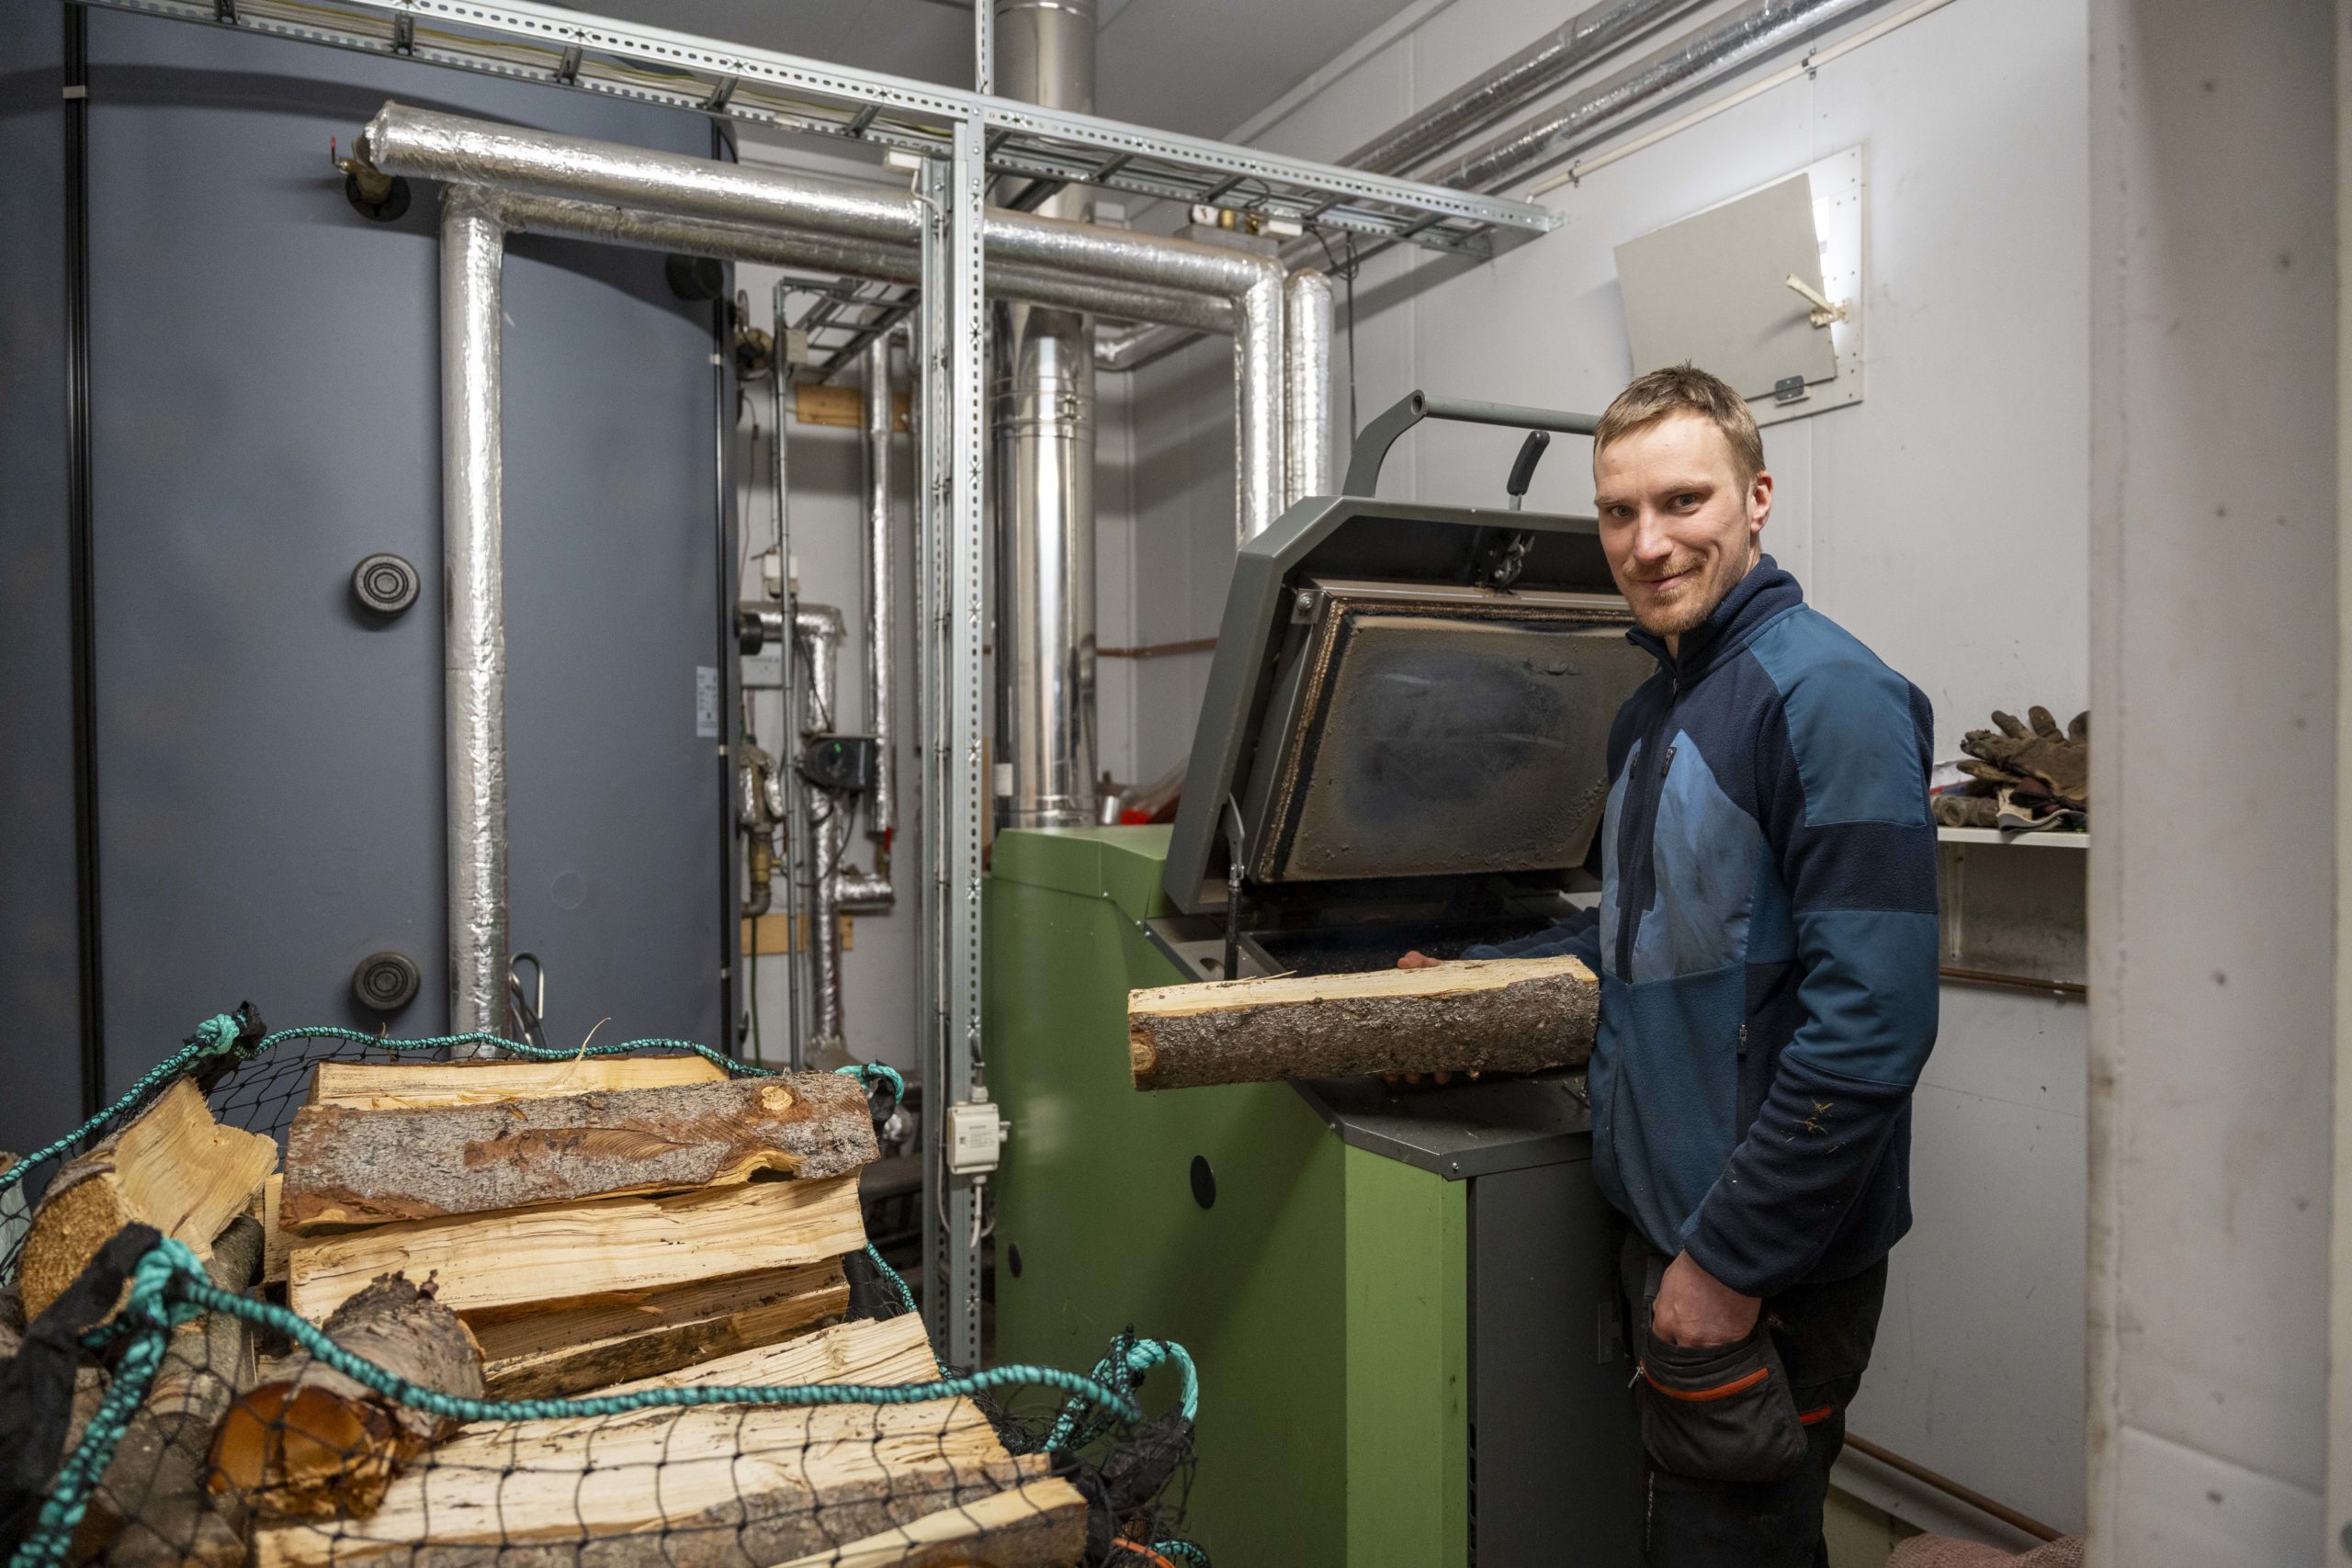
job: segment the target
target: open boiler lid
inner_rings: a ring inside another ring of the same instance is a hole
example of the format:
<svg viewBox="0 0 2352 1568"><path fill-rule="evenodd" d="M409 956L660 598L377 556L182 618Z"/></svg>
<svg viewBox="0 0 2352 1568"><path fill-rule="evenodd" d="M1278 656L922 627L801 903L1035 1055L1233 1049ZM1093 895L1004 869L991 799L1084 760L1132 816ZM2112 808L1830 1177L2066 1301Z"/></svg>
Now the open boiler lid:
<svg viewBox="0 0 2352 1568"><path fill-rule="evenodd" d="M1606 739L1616 709L1656 666L1623 637L1633 618L1611 581L1592 519L1491 508L1419 504L1352 494L1302 500L1238 553L1166 865L1164 886L1177 907L1192 914L1225 907L1233 841L1251 888L1310 888L1331 899L1439 896L1480 882L1556 884L1586 858L1606 799ZM1380 453L1416 417L1454 417L1542 429L1590 429L1584 417L1415 397L1365 428L1349 488L1373 489ZM1511 480L1514 505L1534 460L1528 453Z"/></svg>

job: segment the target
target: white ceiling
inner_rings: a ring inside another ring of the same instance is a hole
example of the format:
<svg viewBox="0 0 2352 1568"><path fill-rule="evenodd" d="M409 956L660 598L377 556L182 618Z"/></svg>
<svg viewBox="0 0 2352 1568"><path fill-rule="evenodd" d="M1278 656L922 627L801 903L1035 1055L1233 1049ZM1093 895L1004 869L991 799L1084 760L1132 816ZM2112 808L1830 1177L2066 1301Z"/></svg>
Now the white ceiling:
<svg viewBox="0 0 2352 1568"><path fill-rule="evenodd" d="M1096 110L1106 117L1194 135L1223 136L1404 6L1403 0L1102 0ZM972 15L968 0L582 0L580 9L862 68L962 86L970 82Z"/></svg>

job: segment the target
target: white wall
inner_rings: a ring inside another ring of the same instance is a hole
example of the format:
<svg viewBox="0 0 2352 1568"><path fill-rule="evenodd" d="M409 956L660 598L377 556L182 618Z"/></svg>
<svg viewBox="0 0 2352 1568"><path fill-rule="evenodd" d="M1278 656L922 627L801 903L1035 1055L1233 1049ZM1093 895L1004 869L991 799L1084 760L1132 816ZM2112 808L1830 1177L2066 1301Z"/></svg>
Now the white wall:
<svg viewBox="0 0 2352 1568"><path fill-rule="evenodd" d="M2336 625L2335 42L2329 0L2216 7L2191 0L2096 0L2093 9L2092 682L2102 726L2092 785L2101 811L2089 878L2094 1020L2090 1404L2093 1562L2143 1568L2344 1562L2324 1529L2332 955L2334 952ZM2259 807L2214 810L2222 796Z"/></svg>
<svg viewBox="0 0 2352 1568"><path fill-rule="evenodd" d="M1616 244L1859 143L1867 178L1865 401L1766 430L1767 453L1781 487L1766 542L1820 604L1916 682L1935 703L1939 756L1993 709L2042 702L2063 716L2086 705L2088 293L2086 0L1959 0L1797 81L1554 193L1566 224L1483 265L1396 251L1369 264L1357 286L1355 392L1363 419L1413 389L1597 411L1633 373L1611 254ZM1898 1249L1876 1367L1853 1416L1854 1430L2057 1526L2081 1524L2085 1009L2077 1004L1946 987L1944 1028L1917 1101L1914 1236ZM1232 553L1227 345L1206 342L1134 376L1134 606L1142 639L1179 640L1214 634ZM1555 25L1559 7L1535 0L1454 0L1267 126L1254 141L1306 156L1334 157ZM1498 498L1516 434L1427 426L1392 454L1384 491L1434 499ZM1207 659L1147 665L1117 722L1132 735L1136 771L1153 773L1188 748ZM1539 472L1531 506L1589 510L1587 449L1568 443ZM1349 359L1343 330L1338 356L1343 423Z"/></svg>

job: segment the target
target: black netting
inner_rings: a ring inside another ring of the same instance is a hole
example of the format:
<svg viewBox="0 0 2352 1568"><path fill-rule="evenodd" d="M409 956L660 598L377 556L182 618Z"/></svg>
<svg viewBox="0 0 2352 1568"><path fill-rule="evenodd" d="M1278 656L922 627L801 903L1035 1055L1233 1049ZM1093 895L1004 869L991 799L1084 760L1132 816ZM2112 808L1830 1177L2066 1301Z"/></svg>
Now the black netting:
<svg viewBox="0 0 2352 1568"><path fill-rule="evenodd" d="M713 1328L722 1353L602 1367L596 1382L573 1368L566 1399L517 1399L482 1348L512 1338L514 1324L450 1310L432 1280L380 1275L311 1325L287 1310L259 1214L239 1216L199 1255L141 1226L126 1226L32 1323L23 1321L12 1282L0 1302L0 1548L13 1568L97 1562L233 1568L382 1563L402 1568L773 1568L799 1563L1180 1564L1206 1561L1181 1538L1192 1456L1189 1366L1173 1348L1125 1335L1090 1376L1008 1368L960 1376L940 1367L896 1276L867 1248L831 1260L826 1311L764 1336ZM256 1056L207 1051L206 1100L221 1123L283 1138L321 1061L418 1060L358 1040L282 1040ZM36 1206L64 1160L119 1128L164 1090L162 1084L24 1173L15 1190ZM715 1320L740 1327L765 1307L748 1285ZM15 1280L22 1224L9 1239L4 1278Z"/></svg>

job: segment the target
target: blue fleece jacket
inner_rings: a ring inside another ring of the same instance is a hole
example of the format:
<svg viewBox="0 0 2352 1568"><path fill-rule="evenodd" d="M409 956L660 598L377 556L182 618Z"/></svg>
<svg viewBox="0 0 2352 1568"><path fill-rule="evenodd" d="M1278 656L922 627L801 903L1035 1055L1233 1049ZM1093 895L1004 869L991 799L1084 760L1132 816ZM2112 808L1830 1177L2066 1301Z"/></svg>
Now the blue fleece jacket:
<svg viewBox="0 0 2352 1568"><path fill-rule="evenodd" d="M1600 910L1548 931L1467 956L1575 953L1601 976L1600 1026L1590 1069L1597 1179L1603 1191L1660 1252L1686 1251L1713 1276L1746 1293L1769 1296L1801 1281L1845 1278L1881 1258L1907 1229L1910 1095L1937 1032L1936 841L1927 799L1932 720L1927 698L1842 628L1804 604L1798 582L1766 556L1673 655L1645 632L1629 634L1661 667L1622 707L1611 731Z"/></svg>

